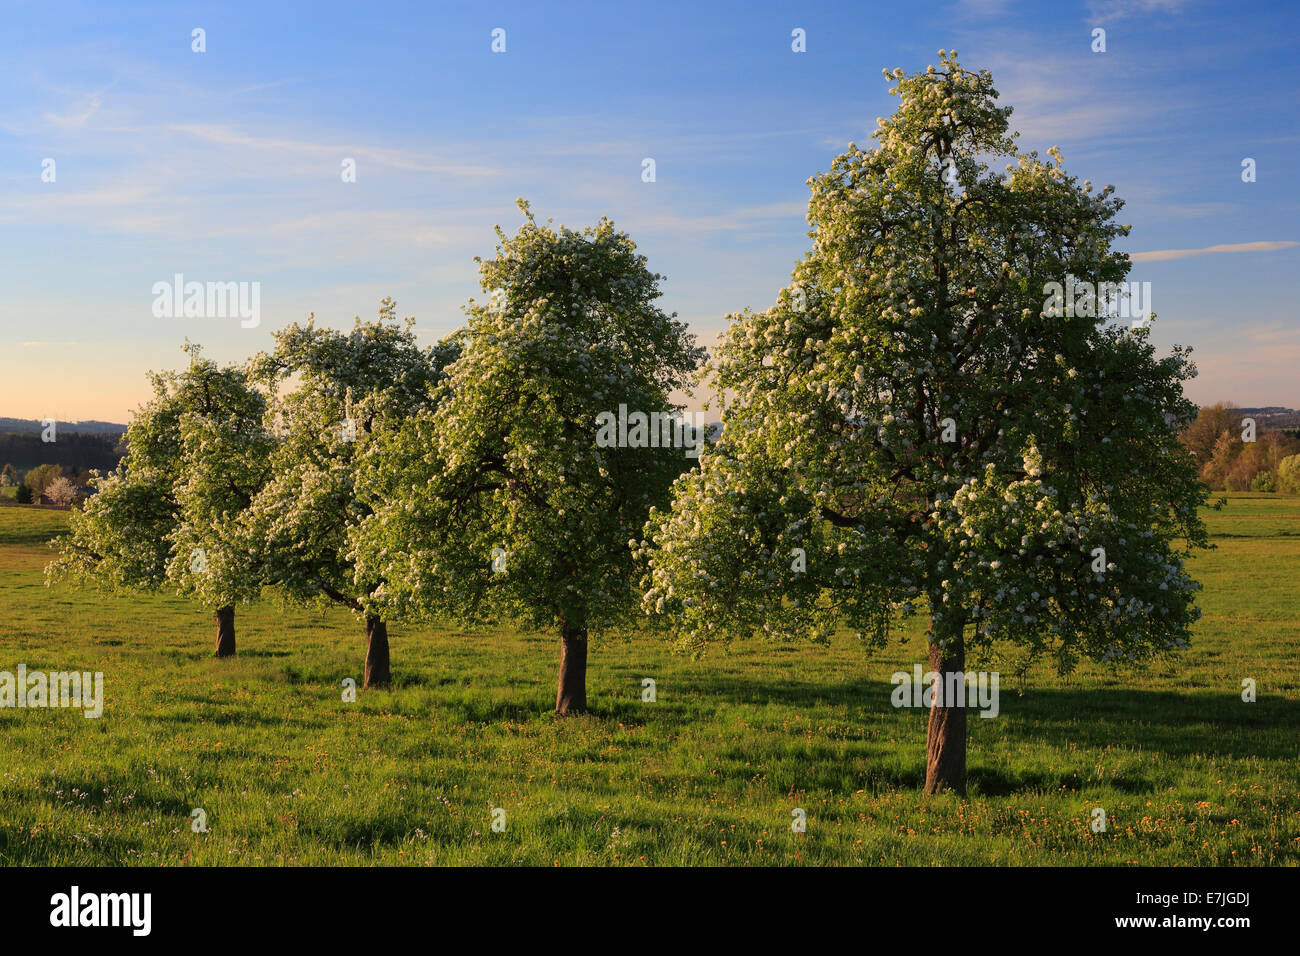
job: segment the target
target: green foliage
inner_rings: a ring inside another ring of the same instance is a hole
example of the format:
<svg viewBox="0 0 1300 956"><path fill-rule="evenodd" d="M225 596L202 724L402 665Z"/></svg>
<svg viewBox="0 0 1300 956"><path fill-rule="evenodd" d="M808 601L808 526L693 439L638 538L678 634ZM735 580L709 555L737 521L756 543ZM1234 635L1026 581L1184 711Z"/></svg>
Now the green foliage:
<svg viewBox="0 0 1300 956"><path fill-rule="evenodd" d="M24 478L24 483L30 490L34 498L39 498L53 481L62 476L62 468L56 464L42 464L28 471Z"/></svg>
<svg viewBox="0 0 1300 956"><path fill-rule="evenodd" d="M1158 359L1146 333L1106 324L1095 307L1057 318L1043 298L1050 283L1123 281L1130 265L1111 244L1129 230L1114 221L1122 202L1067 174L1054 147L1051 163L1015 148L990 75L963 71L952 53L922 74L893 73L901 105L880 127L872 150L853 146L810 184L811 251L794 269L794 283L767 312L734 315L716 360L717 383L732 393L720 445L677 482L672 509L654 514L640 552L648 562L645 603L690 647L755 633L825 640L840 623L879 643L906 615L928 608L935 641L963 639L969 647L1006 640L1071 669L1080 657L1146 658L1182 646L1197 615L1184 559L1207 539L1196 509L1204 493L1176 428L1196 412L1180 386L1195 370L1183 348ZM803 572L791 558L795 547L807 553ZM1008 159L1005 176L985 163ZM1104 568L1093 570L1098 548L1105 548Z"/></svg>
<svg viewBox="0 0 1300 956"><path fill-rule="evenodd" d="M275 349L250 363L255 375L272 395L267 426L280 437L268 457L269 477L252 500L240 527L240 547L257 561L256 578L275 585L283 596L298 602L326 598L359 612L383 580L355 569L348 535L371 512L374 502L358 490L356 472L382 428L396 428L419 411L433 407L433 389L455 352L454 344L425 349L417 343L412 318L398 324L393 300L383 299L376 321L362 323L359 317L350 333L316 327L313 319L278 330ZM297 381L294 390L281 397L278 386L291 377Z"/></svg>
<svg viewBox="0 0 1300 956"><path fill-rule="evenodd" d="M1277 471L1277 490L1286 494L1300 494L1300 455L1292 455L1285 458L1279 463Z"/></svg>
<svg viewBox="0 0 1300 956"><path fill-rule="evenodd" d="M437 403L399 427L385 430L364 455L358 482L374 510L353 533L358 579L384 581L372 601L387 612L417 616L449 614L468 619L493 617L524 621L535 626L610 627L634 613L637 602L628 540L638 534L652 505L666 503L670 482L690 464L681 448L602 448L595 443L597 415L625 404L632 410L668 411L670 391L687 384L702 358L684 324L656 308L659 276L649 271L631 239L606 220L580 232L538 224L521 201L528 220L513 238L499 231L497 256L481 265L481 286L496 299L467 307L468 324L454 339L462 351L437 391Z"/></svg>
<svg viewBox="0 0 1300 956"><path fill-rule="evenodd" d="M185 371L152 374L154 398L136 411L127 433L128 453L113 472L91 478L96 490L83 509L72 514L70 534L56 542L61 554L47 569L48 580L80 580L112 590L155 589L168 586L193 595L212 608L255 595L260 584L238 533L239 515L263 479L263 468L272 443L261 427L265 403L239 368L222 368L200 356L198 348L187 346L192 361Z"/></svg>
<svg viewBox="0 0 1300 956"><path fill-rule="evenodd" d="M167 578L181 590L196 596L208 607L223 607L255 596L266 582L258 556L250 551L244 529L248 521L250 505L267 482L276 439L264 426L268 400L255 388L246 368L218 368L210 362L195 360L187 374L181 390L193 389L203 397L185 402L175 424L178 450L171 491L176 517L166 571Z"/></svg>

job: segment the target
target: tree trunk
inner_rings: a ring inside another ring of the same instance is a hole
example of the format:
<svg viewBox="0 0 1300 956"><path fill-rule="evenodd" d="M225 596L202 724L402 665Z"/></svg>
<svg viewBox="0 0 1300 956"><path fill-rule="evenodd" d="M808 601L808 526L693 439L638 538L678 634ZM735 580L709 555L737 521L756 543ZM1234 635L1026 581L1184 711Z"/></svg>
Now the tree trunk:
<svg viewBox="0 0 1300 956"><path fill-rule="evenodd" d="M939 675L928 723L925 793L934 795L946 790L965 796L966 791L966 747L967 721L966 706L954 706L958 701L944 699L944 693L948 687L947 674L964 673L964 616L947 621L933 630L929 654L929 670ZM939 639L945 640L945 647L939 647ZM964 698L960 703L969 704Z"/></svg>
<svg viewBox="0 0 1300 956"><path fill-rule="evenodd" d="M587 710L586 690L585 683L588 645L586 628L562 623L561 628L561 653L556 704L556 714L562 716L581 714Z"/></svg>
<svg viewBox="0 0 1300 956"><path fill-rule="evenodd" d="M389 687L391 680L389 647L387 633L386 622L376 617L366 616L367 648L364 675L363 689Z"/></svg>
<svg viewBox="0 0 1300 956"><path fill-rule="evenodd" d="M216 609L217 635L215 649L215 657L220 658L236 656L235 615L235 608L232 604Z"/></svg>

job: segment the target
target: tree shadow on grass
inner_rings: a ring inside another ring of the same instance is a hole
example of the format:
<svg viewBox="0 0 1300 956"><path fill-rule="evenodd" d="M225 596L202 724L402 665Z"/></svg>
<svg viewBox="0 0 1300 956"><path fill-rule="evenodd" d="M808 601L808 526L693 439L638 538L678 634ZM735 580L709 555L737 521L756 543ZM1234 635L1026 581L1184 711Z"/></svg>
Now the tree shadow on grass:
<svg viewBox="0 0 1300 956"><path fill-rule="evenodd" d="M1221 693L1112 688L1042 689L999 693L999 716L985 719L972 712L967 719L973 734L981 734L983 722L1004 740L1064 748L1127 748L1176 757L1194 756L1294 760L1300 729L1300 700L1263 696L1255 703L1242 702L1239 690L1229 687ZM714 694L722 701L753 705L777 704L794 710L840 706L867 719L916 719L918 735L925 735L924 717L910 709L894 708L890 702L895 686L887 682L856 679L834 684L797 680L759 681L714 675L700 692Z"/></svg>
<svg viewBox="0 0 1300 956"><path fill-rule="evenodd" d="M157 714L150 717L149 721L176 725L218 727L268 727L280 729L290 726L296 731L313 728L324 728L330 725L327 721L302 717L286 718L283 714L263 715L250 710L214 712L204 710L194 712Z"/></svg>
<svg viewBox="0 0 1300 956"><path fill-rule="evenodd" d="M1300 729L1300 700L1265 697L1254 703L1242 702L1239 691L1183 693L1168 691L1113 689L1050 690L1028 690L1022 695L1002 695L1002 714L994 720L1007 720L1006 732L1012 739L1041 742L1050 745L1094 748L1123 747L1175 757L1194 756L1294 760Z"/></svg>
<svg viewBox="0 0 1300 956"><path fill-rule="evenodd" d="M376 811L364 817L325 816L305 818L299 821L297 829L299 834L337 850L355 850L363 852L376 848L397 846L405 842L412 832L419 814L387 811Z"/></svg>
<svg viewBox="0 0 1300 956"><path fill-rule="evenodd" d="M472 680L470 676L462 674L438 674L415 670L400 671L393 679L391 690L398 690L410 688L422 688L467 687L472 686Z"/></svg>
<svg viewBox="0 0 1300 956"><path fill-rule="evenodd" d="M501 723L524 723L544 717L537 706L532 706L514 701L473 696L460 698L447 702L444 709L464 722L488 724Z"/></svg>

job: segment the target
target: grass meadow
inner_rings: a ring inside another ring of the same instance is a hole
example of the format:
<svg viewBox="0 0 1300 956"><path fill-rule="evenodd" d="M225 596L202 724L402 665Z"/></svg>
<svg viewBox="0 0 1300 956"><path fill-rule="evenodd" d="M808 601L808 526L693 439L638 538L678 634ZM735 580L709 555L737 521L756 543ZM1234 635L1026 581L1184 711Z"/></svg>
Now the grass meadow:
<svg viewBox="0 0 1300 956"><path fill-rule="evenodd" d="M1146 667L1088 664L1066 679L1037 663L1019 677L1003 666L1000 717L969 720L969 795L922 795L926 712L890 706L890 674L926 660L919 626L885 649L868 651L847 636L827 647L741 643L698 660L676 655L653 636L592 642L588 682L592 716L553 718L558 638L506 630L391 627L395 688L343 702L341 680L361 677L364 629L344 611L283 608L270 600L238 608L238 658L214 661L212 614L168 594L119 597L43 583L48 540L65 526L66 512L0 507L0 670L90 670L105 674L105 712L95 721L76 710L0 709L0 865L957 865L1298 865L1300 843L1300 498L1235 493L1221 512L1206 511L1217 548L1194 560L1204 612L1191 648L1175 661ZM1257 681L1258 701L1242 702L1242 679ZM657 681L657 702L640 700L645 677ZM1105 809L1107 830L1092 832L1092 809ZM206 813L207 833L190 828L196 807ZM796 809L806 812L806 833L791 831ZM492 830L493 808L505 810L505 831Z"/></svg>

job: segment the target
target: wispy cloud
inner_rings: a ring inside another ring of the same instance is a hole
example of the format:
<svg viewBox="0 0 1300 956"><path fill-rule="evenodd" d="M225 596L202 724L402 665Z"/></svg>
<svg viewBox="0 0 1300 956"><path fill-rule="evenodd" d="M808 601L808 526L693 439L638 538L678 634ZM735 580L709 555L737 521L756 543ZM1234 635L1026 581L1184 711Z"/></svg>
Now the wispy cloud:
<svg viewBox="0 0 1300 956"><path fill-rule="evenodd" d="M1282 322L1273 321L1248 333L1249 337L1252 341L1270 344L1288 344L1300 339L1300 328L1286 326Z"/></svg>
<svg viewBox="0 0 1300 956"><path fill-rule="evenodd" d="M1004 13L1010 0L959 0L952 8L957 15L975 17L993 17Z"/></svg>
<svg viewBox="0 0 1300 956"><path fill-rule="evenodd" d="M695 239L718 234L744 235L751 233L759 223L773 223L788 229L792 225L797 231L803 227L807 206L803 200L734 208L712 215L696 215L673 212L665 212L639 216L635 214L626 217L625 222L632 231L638 233L665 233Z"/></svg>
<svg viewBox="0 0 1300 956"><path fill-rule="evenodd" d="M1152 261L1162 261L1195 257L1214 254L1231 253L1262 252L1275 251L1300 245L1298 241L1258 241L1245 243L1215 245L1198 249L1178 249L1156 250L1131 254L1130 259L1135 262Z"/></svg>
<svg viewBox="0 0 1300 956"><path fill-rule="evenodd" d="M99 93L93 93L83 99L82 103L72 112L64 114L59 114L48 112L43 113L43 117L46 121L62 128L69 129L84 126L99 110L103 103L103 96Z"/></svg>
<svg viewBox="0 0 1300 956"><path fill-rule="evenodd" d="M1129 65L1118 71L1080 71L1067 84L1061 81L1059 62L1034 54L1034 46L1042 41L1033 35L1000 27L967 29L961 45L964 63L992 71L1002 104L1012 106L1011 129L1021 134L1020 147L1027 150L1071 143L1092 149L1101 140L1112 146L1118 142L1149 140L1160 136L1160 127L1178 113L1181 105L1166 98L1154 87L1142 101L1130 100L1121 111L1113 106L1131 80L1131 71L1149 72L1155 68L1147 64Z"/></svg>
<svg viewBox="0 0 1300 956"><path fill-rule="evenodd" d="M1090 22L1096 24L1106 24L1138 16L1153 14L1174 15L1179 14L1189 5L1188 0L1098 0L1089 4Z"/></svg>
<svg viewBox="0 0 1300 956"><path fill-rule="evenodd" d="M175 131L184 133L212 144L254 150L270 151L279 155L290 154L305 154L317 156L364 158L381 165L408 171L464 176L494 176L502 172L496 167L479 164L464 164L447 162L437 157L411 151L370 147L349 146L304 140L261 136L241 131L231 126L211 124L184 124L171 127Z"/></svg>

